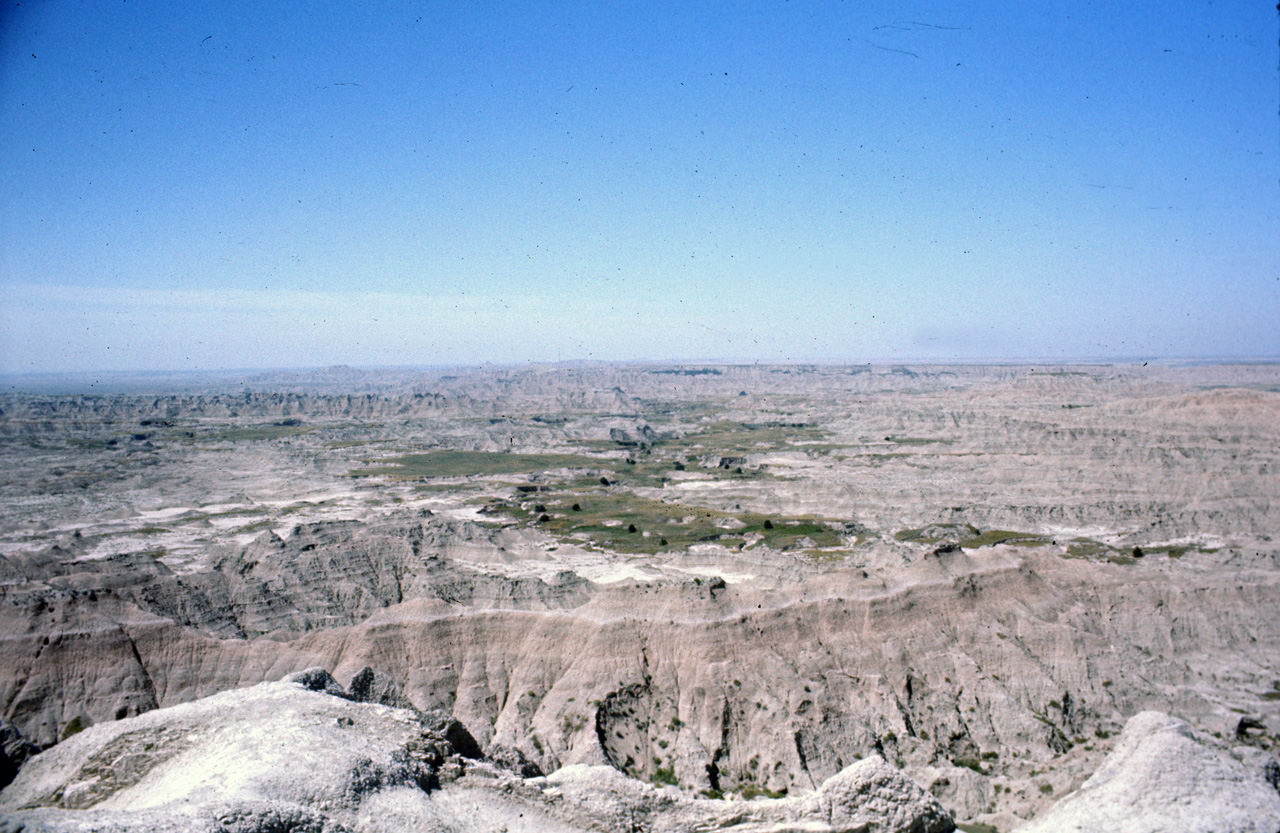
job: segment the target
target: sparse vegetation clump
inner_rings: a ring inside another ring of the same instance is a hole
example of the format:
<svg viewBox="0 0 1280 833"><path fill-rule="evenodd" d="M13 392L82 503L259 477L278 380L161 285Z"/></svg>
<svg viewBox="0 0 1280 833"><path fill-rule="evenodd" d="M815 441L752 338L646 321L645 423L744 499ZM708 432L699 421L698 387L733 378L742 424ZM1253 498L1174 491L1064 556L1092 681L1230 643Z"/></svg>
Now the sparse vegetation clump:
<svg viewBox="0 0 1280 833"><path fill-rule="evenodd" d="M749 782L738 786L737 792L738 796L745 800L749 800L759 797L763 797L771 799L777 799L785 797L788 791L785 787L777 790L773 790L761 785Z"/></svg>
<svg viewBox="0 0 1280 833"><path fill-rule="evenodd" d="M80 715L76 715L64 725L60 735L60 740L64 741L84 730L88 724Z"/></svg>
<svg viewBox="0 0 1280 833"><path fill-rule="evenodd" d="M846 540L842 523L828 519L797 517L769 517L752 512L718 510L638 496L630 491L607 490L599 487L587 492L568 484L540 494L541 504L533 505L518 501L506 501L490 505L490 511L521 523L537 523L540 528L559 538L595 548L619 552L653 554L668 548L686 549L694 545L714 543L733 549L745 547L747 542L777 550L835 548ZM535 514L538 505L547 511Z"/></svg>
<svg viewBox="0 0 1280 833"><path fill-rule="evenodd" d="M1036 547L1051 543L1049 538L1038 534L1017 532L1004 530L988 530L960 541L960 547L967 549L975 549L986 546L1005 544Z"/></svg>
<svg viewBox="0 0 1280 833"><path fill-rule="evenodd" d="M315 430L315 426L299 424L296 420L287 422L288 424L280 423L232 427L226 429L209 437L212 441L247 442L287 438L309 433Z"/></svg>
<svg viewBox="0 0 1280 833"><path fill-rule="evenodd" d="M979 774L984 776L988 774L987 770L983 768L981 761L975 758L969 757L958 757L952 759L953 765L969 769Z"/></svg>

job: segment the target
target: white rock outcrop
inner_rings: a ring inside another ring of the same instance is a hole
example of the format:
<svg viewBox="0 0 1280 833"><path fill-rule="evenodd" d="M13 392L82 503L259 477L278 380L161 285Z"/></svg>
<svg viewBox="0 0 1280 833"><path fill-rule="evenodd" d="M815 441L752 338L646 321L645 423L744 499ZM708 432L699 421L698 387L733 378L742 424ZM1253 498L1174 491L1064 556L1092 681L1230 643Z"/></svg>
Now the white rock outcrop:
<svg viewBox="0 0 1280 833"><path fill-rule="evenodd" d="M0 796L0 817L13 829L69 831L185 831L211 829L234 831L325 831L346 829L366 795L385 789L406 786L419 789L434 784L437 771L453 753L448 742L428 730L415 712L343 699L336 683L315 685L316 672L308 672L297 681L266 683L119 721L95 725L31 759Z"/></svg>
<svg viewBox="0 0 1280 833"><path fill-rule="evenodd" d="M954 829L951 818L934 798L880 757L874 756L851 765L826 781L816 793L796 800L800 810L797 820L805 822L816 821L834 831L901 831L905 833L940 833Z"/></svg>
<svg viewBox="0 0 1280 833"><path fill-rule="evenodd" d="M790 830L812 833L947 833L955 829L952 819L934 798L877 755L852 764L807 795L777 799L733 800L697 800L671 788L663 789L631 779L606 766L571 765L533 783L542 785L544 795L560 808L560 815L591 829L663 831L726 830L738 833L783 833Z"/></svg>
<svg viewBox="0 0 1280 833"><path fill-rule="evenodd" d="M1117 745L1101 767L1080 787L1028 824L1018 828L1017 833L1067 833L1108 830L1112 833L1273 833L1280 828L1280 794L1277 790L1275 760L1260 750L1245 746L1224 750L1177 719L1150 710L1134 716L1127 723Z"/></svg>
<svg viewBox="0 0 1280 833"><path fill-rule="evenodd" d="M523 778L488 761L465 759L416 711L353 701L325 670L311 669L277 682L221 693L204 699L89 728L32 759L0 795L0 831L131 833L135 831L229 831L233 833L428 833L478 833L482 831L672 831L720 829L751 833L798 830L828 833L946 833L954 829L951 818L930 795L879 757L859 761L826 781L818 791L798 798L712 801L632 779L609 767L576 765L543 777Z"/></svg>

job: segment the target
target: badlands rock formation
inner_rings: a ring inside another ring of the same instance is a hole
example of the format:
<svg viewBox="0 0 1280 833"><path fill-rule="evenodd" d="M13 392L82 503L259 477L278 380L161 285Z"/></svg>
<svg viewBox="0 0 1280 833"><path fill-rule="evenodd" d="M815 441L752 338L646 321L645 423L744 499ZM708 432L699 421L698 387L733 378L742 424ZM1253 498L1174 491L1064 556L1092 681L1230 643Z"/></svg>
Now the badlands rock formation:
<svg viewBox="0 0 1280 833"><path fill-rule="evenodd" d="M1185 368L633 367L253 377L201 388L199 379L170 380L167 391L90 396L29 393L0 397L0 706L22 739L56 750L76 732L321 666L379 703L453 715L489 756L527 774L596 766L685 795L783 795L802 801L856 762L880 758L924 787L960 820L1011 829L1078 788L1102 765L1130 716L1158 709L1211 737L1273 755L1280 730L1280 547L1280 367L1241 365Z"/></svg>
<svg viewBox="0 0 1280 833"><path fill-rule="evenodd" d="M853 764L805 797L751 802L698 799L635 781L608 767L569 766L548 777L521 778L489 761L464 756L416 711L353 702L326 672L315 668L279 683L265 683L88 729L34 759L0 796L0 810L10 831L195 831L410 831L522 831L651 830L656 831L719 830L761 833L802 829L816 832L947 833L955 828L936 800L878 757Z"/></svg>

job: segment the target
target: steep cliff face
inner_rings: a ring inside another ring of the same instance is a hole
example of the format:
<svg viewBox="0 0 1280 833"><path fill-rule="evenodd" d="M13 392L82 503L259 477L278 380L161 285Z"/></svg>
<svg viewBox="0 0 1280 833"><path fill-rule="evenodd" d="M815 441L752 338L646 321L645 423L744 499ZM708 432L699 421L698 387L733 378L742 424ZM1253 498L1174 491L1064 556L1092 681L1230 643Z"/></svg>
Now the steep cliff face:
<svg viewBox="0 0 1280 833"><path fill-rule="evenodd" d="M380 524L342 522L296 526L287 541L268 531L235 552L215 559L207 571L176 574L152 556L134 553L98 560L78 558L75 543L2 559L10 581L1 591L8 606L5 637L12 649L0 689L13 720L27 736L46 746L58 740L66 726L119 718L230 687L279 676L273 645L283 646L308 631L352 626L375 612L411 599L436 599L456 611L509 608L540 610L572 607L586 602L588 582L568 572L554 585L532 578L509 578L456 569L445 554L483 543L494 550L491 533L468 523L415 518ZM142 664L149 645L175 640L178 652L214 650L225 640L233 653L242 651L255 670L233 680L181 661L173 671L178 679L202 679L198 692L156 690L154 680L170 677L164 670L157 678Z"/></svg>
<svg viewBox="0 0 1280 833"><path fill-rule="evenodd" d="M1050 548L994 547L929 555L902 571L893 586L850 570L813 570L803 579L772 589L693 579L601 586L575 579L559 584L472 574L444 555L459 527L426 518L368 529L348 524L299 529L287 542L264 537L218 565L222 595L201 604L179 604L176 593L209 600L209 586L160 574L154 585L105 572L78 575L76 589L28 589L25 614L8 618L1 686L13 721L28 736L47 745L76 725L103 722L321 665L345 682L370 665L396 682L411 705L453 713L483 745L515 748L547 772L570 763L607 764L644 780L669 780L697 790L811 790L855 761L873 755L958 782L977 770L992 783L1017 783L1036 767L1058 760L1060 789L1084 775L1128 715L1147 707L1171 708L1207 726L1226 725L1231 707L1276 720L1274 700L1259 699L1279 662L1280 624L1274 616L1280 585L1269 564L1202 569L1170 559L1121 565L1069 558ZM943 784L938 791L974 814L996 806L990 790L963 798ZM180 623L165 613L186 608L218 613ZM1044 803L1046 797L1026 794L1027 807ZM229 629L256 636L227 639Z"/></svg>

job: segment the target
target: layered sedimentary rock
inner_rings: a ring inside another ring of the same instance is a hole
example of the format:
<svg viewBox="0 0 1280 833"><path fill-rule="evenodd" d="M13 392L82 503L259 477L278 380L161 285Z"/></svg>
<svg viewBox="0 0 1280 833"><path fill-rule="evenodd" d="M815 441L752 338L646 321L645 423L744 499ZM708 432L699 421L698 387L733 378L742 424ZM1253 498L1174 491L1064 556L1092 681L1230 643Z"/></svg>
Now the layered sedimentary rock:
<svg viewBox="0 0 1280 833"><path fill-rule="evenodd" d="M264 684L90 728L36 758L0 796L0 827L30 831L186 831L208 829L240 831L385 831L433 833L491 830L498 821L507 831L676 830L717 829L759 833L800 829L829 832L949 833L953 821L933 798L879 757L851 765L805 798L748 802L698 799L636 782L607 767L571 767L548 776L524 777L488 760L464 755L419 712L354 701L323 669L312 669L281 682Z"/></svg>
<svg viewBox="0 0 1280 833"><path fill-rule="evenodd" d="M1276 576L1262 565L1199 570L1108 564L1013 547L938 553L902 570L895 585L852 571L832 571L767 589L693 579L611 587L478 578L484 600L443 554L426 558L407 542L423 536L420 518L397 527L404 547L380 569L371 569L349 527L299 531L291 546L257 542L226 564L246 587L258 570L276 579L234 602L188 604L223 618L181 626L165 614L181 607L171 595L149 599L131 584L34 596L22 629L5 635L13 659L3 674L14 721L32 738L49 744L73 722L99 723L322 664L346 682L371 665L383 671L414 707L449 711L472 728L479 742L516 748L547 772L570 763L608 764L647 780L666 770L685 787L722 790L751 783L770 790L811 790L860 757L880 754L910 766L949 768L957 784L972 763L991 774L1033 765L1118 729L1127 713L1153 706L1172 707L1212 724L1233 678L1257 677L1274 660ZM313 541L336 535L353 555L339 574ZM991 803L990 791L967 797L939 788L952 803ZM270 629L254 639L218 638L218 633ZM1256 704L1257 692L1237 689L1233 702ZM390 581L401 589L387 598L377 595ZM326 628L326 620L358 623Z"/></svg>
<svg viewBox="0 0 1280 833"><path fill-rule="evenodd" d="M50 746L84 729L320 666L379 703L445 712L468 726L477 748L525 773L605 765L634 780L711 793L807 795L858 761L880 758L914 778L958 817L1010 827L1079 787L1107 756L1127 718L1147 708L1174 714L1202 733L1232 736L1243 719L1260 749L1273 753L1280 730L1280 548L1280 371L1266 365L1213 368L596 368L404 375L359 384L347 373L314 382L283 376L244 381L245 389L92 397L5 395L0 404L0 701L16 741Z"/></svg>

